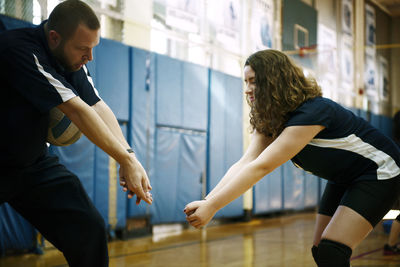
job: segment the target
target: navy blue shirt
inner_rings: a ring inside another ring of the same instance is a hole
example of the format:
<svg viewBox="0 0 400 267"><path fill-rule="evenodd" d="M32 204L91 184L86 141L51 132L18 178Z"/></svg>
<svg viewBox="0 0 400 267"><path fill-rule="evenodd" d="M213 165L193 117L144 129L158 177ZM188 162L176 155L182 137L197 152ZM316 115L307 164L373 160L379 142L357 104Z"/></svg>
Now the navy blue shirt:
<svg viewBox="0 0 400 267"><path fill-rule="evenodd" d="M346 183L358 180L383 180L393 178L400 175L400 152L399 148L390 138L386 136L363 119L355 115L350 111L331 100L322 97L318 97L305 102L294 111L290 113L286 126L303 125L321 125L327 127L316 135L292 160L295 165L320 177L339 183Z"/></svg>
<svg viewBox="0 0 400 267"><path fill-rule="evenodd" d="M89 105L95 105L100 99L93 85L86 66L75 72L66 72L51 54L44 31L44 22L36 28L26 28L7 31L0 34L0 88L1 92L0 103L0 109L2 120L0 146L0 167L18 168L30 166L40 157L47 153L46 137L47 137L50 109L74 97L78 96Z"/></svg>

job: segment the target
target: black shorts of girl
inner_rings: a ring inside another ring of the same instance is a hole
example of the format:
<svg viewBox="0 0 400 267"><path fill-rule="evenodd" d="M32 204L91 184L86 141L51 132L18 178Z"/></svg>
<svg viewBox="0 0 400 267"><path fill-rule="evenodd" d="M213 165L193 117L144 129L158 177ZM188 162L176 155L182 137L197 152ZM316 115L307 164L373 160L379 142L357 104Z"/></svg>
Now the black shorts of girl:
<svg viewBox="0 0 400 267"><path fill-rule="evenodd" d="M355 211L366 219L374 228L379 222L392 207L400 194L400 176L385 180L363 180L362 178L348 184L339 184L329 181L322 196L318 213L324 215L333 216L338 206L341 205L348 207Z"/></svg>

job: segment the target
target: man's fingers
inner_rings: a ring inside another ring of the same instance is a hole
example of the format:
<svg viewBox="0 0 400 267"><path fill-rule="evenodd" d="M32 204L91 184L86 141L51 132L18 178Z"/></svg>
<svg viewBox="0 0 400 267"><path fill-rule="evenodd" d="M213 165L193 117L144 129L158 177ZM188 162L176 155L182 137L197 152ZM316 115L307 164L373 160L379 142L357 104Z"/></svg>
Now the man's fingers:
<svg viewBox="0 0 400 267"><path fill-rule="evenodd" d="M132 191L129 191L128 193L128 197L129 199L134 198L132 197L136 194Z"/></svg>

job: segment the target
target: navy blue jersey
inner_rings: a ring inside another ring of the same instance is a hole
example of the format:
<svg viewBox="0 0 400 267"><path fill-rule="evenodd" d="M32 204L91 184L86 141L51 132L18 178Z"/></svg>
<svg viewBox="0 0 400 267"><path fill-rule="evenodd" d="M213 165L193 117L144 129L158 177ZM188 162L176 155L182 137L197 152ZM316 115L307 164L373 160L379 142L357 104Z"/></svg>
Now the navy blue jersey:
<svg viewBox="0 0 400 267"><path fill-rule="evenodd" d="M295 165L318 176L334 182L343 183L347 183L357 180L383 180L393 178L400 175L400 151L397 145L390 139L363 119L355 115L350 111L331 100L322 97L318 97L305 102L294 111L289 114L289 118L285 126L306 125L321 125L327 127L316 135L292 160Z"/></svg>
<svg viewBox="0 0 400 267"><path fill-rule="evenodd" d="M7 31L0 34L0 88L1 92L0 105L2 120L0 147L1 151L0 158L0 167L25 167L32 164L47 151L46 141L49 121L49 110L54 107L74 97L78 96L89 105L93 105L100 100L90 78L86 66L75 72L66 72L58 63L51 53L45 36L43 23L35 28L27 28Z"/></svg>

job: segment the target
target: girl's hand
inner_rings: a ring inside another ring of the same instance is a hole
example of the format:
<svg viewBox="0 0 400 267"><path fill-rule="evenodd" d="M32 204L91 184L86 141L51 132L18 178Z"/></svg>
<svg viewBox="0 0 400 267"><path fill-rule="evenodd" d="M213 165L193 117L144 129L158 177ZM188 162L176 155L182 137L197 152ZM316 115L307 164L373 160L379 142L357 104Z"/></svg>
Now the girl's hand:
<svg viewBox="0 0 400 267"><path fill-rule="evenodd" d="M195 201L190 203L185 207L184 212L187 214L186 219L193 227L198 228L205 226L210 221L217 211L207 200L202 200L200 201Z"/></svg>

